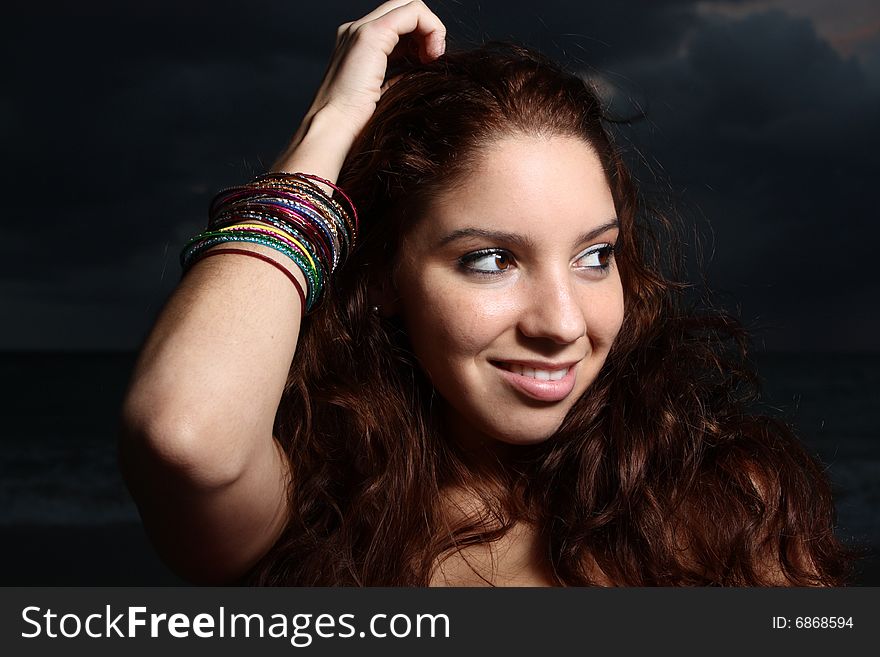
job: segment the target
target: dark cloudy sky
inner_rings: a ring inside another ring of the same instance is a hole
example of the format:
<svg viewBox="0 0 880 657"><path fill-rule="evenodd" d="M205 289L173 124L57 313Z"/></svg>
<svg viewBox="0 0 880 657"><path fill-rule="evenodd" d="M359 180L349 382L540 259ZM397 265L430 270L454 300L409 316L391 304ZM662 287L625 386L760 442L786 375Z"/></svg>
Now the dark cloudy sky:
<svg viewBox="0 0 880 657"><path fill-rule="evenodd" d="M13 2L1 29L5 80L0 91L0 137L2 141L3 237L0 241L0 349L136 349L179 276L177 258L181 244L204 225L206 205L217 188L240 182L268 166L295 130L322 75L338 24L362 16L378 2L217 1L62 2ZM643 107L648 117L622 133L630 151L641 155L644 188L667 195L685 216L709 236L709 278L769 350L880 350L878 190L880 186L880 4L872 0L707 1L523 2L438 0L429 4L448 25L452 43L474 43L486 38L512 38L536 45L597 81L621 116Z"/></svg>

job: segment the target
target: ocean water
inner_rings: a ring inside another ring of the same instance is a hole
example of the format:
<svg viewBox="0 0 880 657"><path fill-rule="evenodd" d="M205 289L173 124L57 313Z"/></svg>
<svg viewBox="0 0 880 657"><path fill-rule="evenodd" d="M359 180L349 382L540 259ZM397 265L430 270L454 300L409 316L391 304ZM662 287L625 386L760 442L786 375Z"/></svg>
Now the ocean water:
<svg viewBox="0 0 880 657"><path fill-rule="evenodd" d="M147 560L150 548L132 544L145 538L134 536L140 519L117 470L115 443L119 408L136 355L127 353L0 353L3 423L0 439L0 530L8 557L17 536L39 532L41 537L54 530L79 531L78 536L90 528L108 534L107 528L124 527L129 534L129 547ZM847 542L880 547L880 382L880 354L795 354L771 353L758 355L759 372L764 380L766 401L797 428L805 446L825 465L833 485L838 515L838 534ZM92 577L89 582L131 581L130 561L112 578ZM33 542L21 540L14 556L20 565L33 551ZM62 576L67 572L57 569L53 579L39 583L82 583ZM94 556L85 570L106 567L106 559ZM23 583L34 579L10 577L8 572L1 583ZM159 569L153 562L147 570L155 577ZM65 541L62 534L52 534L56 541ZM35 544L43 546L48 539L40 538Z"/></svg>
<svg viewBox="0 0 880 657"><path fill-rule="evenodd" d="M791 354L769 353L757 358L758 370L764 382L764 396L796 429L805 446L825 467L832 484L838 517L838 534L843 540L880 546L880 414L880 354Z"/></svg>
<svg viewBox="0 0 880 657"><path fill-rule="evenodd" d="M0 437L0 525L97 525L121 522L139 522L139 517L118 473L115 444L119 409L135 358L133 353L1 353L0 358L4 425Z"/></svg>

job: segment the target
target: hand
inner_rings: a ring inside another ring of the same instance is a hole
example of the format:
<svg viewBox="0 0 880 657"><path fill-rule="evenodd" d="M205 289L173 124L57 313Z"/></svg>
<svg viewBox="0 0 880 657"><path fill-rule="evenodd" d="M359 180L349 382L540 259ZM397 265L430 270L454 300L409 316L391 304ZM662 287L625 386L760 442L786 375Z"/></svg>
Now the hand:
<svg viewBox="0 0 880 657"><path fill-rule="evenodd" d="M388 63L415 52L423 63L441 56L445 50L445 27L438 17L420 0L390 0L360 19L340 26L337 31L336 46L327 70L307 116L327 108L338 114L354 139L372 115L380 97L393 81L384 82Z"/></svg>

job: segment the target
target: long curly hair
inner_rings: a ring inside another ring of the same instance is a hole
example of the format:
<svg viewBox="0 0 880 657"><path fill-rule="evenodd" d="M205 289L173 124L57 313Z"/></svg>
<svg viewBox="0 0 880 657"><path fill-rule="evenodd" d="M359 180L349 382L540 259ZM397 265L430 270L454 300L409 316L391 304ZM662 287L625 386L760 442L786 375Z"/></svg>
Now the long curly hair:
<svg viewBox="0 0 880 657"><path fill-rule="evenodd" d="M685 299L675 223L645 207L603 118L603 106L588 83L529 48L495 41L473 50L448 53L432 63L411 65L383 97L346 159L338 181L360 209L362 231L358 245L320 306L305 319L274 427L290 465L289 520L282 536L245 579L257 585L425 586L440 559L464 547L496 541L521 520L534 524L557 585L841 585L848 582L855 553L837 541L830 486L819 464L806 452L785 422L749 411L757 395L757 379L747 359L745 332L734 318L709 306L695 311ZM417 362L400 321L370 312L371 287L392 271L406 226L438 195L467 176L485 144L509 134L576 136L592 146L604 167L621 223L615 252L624 290L624 324L597 379L574 405L554 436L538 444L517 447L510 463L490 476L474 471L440 429L435 392ZM468 491L481 501L480 511L451 519L443 507L450 485Z"/></svg>

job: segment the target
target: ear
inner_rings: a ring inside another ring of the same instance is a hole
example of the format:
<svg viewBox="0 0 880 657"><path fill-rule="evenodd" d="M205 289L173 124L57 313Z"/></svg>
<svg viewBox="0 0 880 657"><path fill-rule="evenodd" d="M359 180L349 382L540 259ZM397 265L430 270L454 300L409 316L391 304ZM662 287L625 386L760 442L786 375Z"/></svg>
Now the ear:
<svg viewBox="0 0 880 657"><path fill-rule="evenodd" d="M391 279L390 274L382 275L379 280L370 284L368 290L368 296L370 307L378 306L378 315L385 318L389 318L397 314L399 309L399 300L397 291Z"/></svg>

